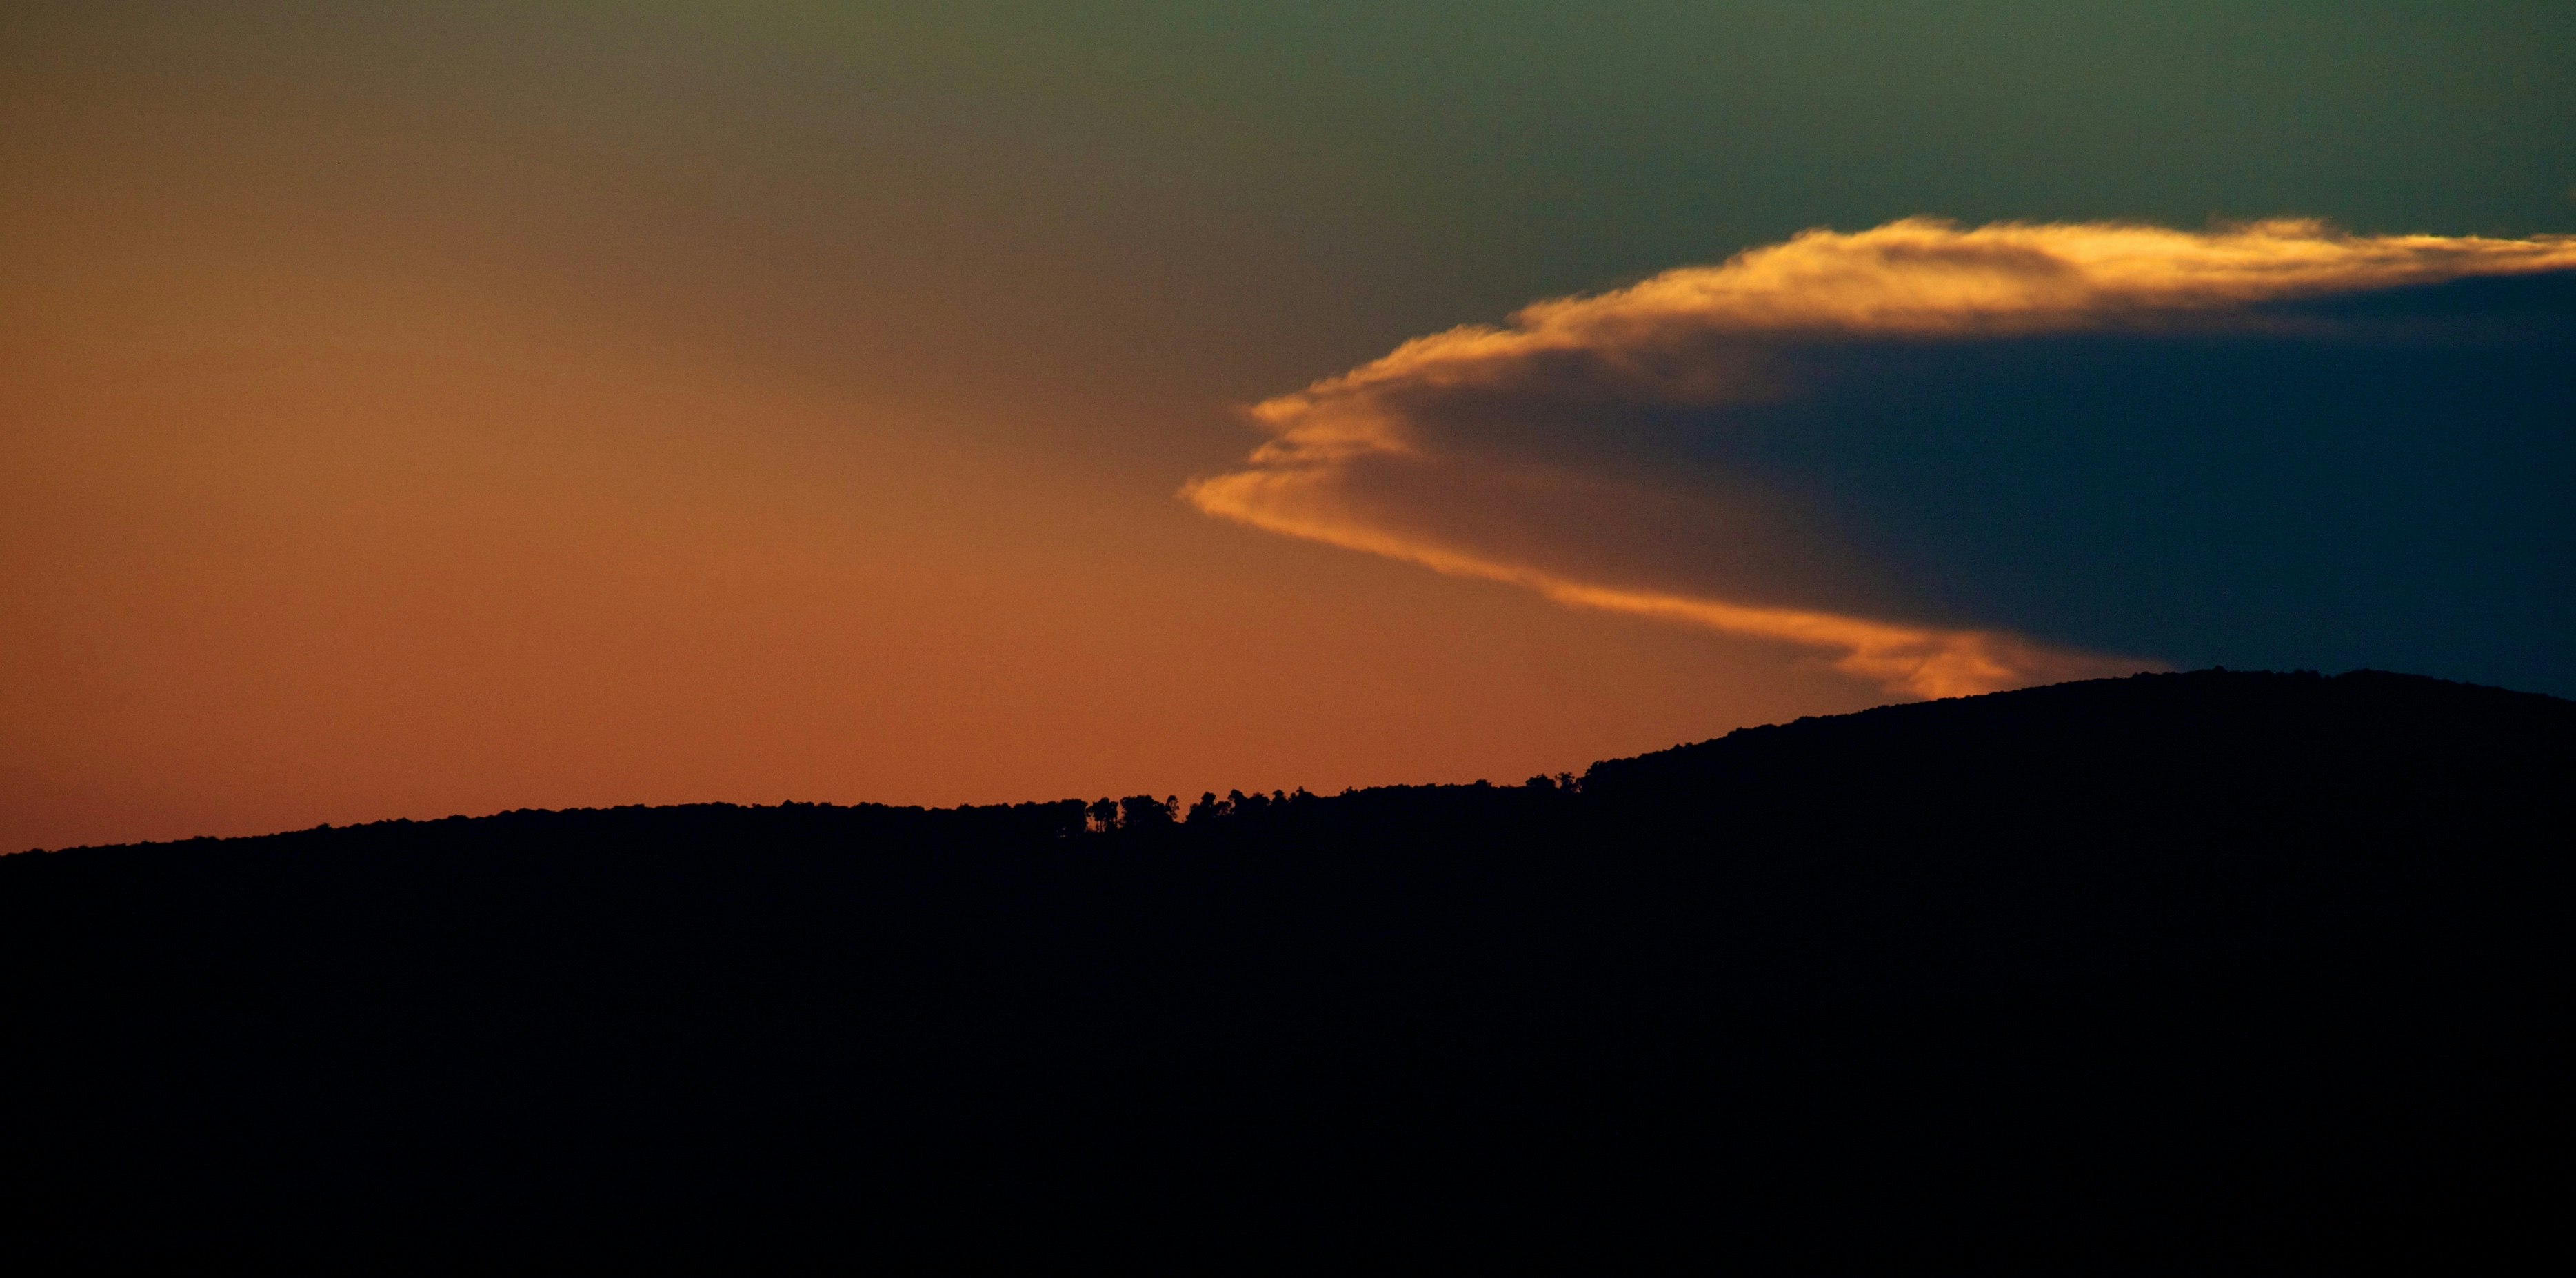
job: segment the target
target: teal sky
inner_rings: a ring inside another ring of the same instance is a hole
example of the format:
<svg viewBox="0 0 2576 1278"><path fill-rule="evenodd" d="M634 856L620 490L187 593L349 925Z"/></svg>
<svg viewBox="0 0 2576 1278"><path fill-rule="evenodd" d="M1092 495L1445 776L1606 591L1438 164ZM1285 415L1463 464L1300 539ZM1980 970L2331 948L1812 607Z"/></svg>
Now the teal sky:
<svg viewBox="0 0 2576 1278"><path fill-rule="evenodd" d="M486 145L581 165L599 180L791 241L772 250L866 254L832 239L890 213L955 226L959 242L907 245L956 286L1039 257L1089 287L1307 348L1299 372L1320 373L1421 331L1776 240L1809 225L1855 228L1925 212L1967 221L2137 219L2182 226L2286 213L2328 218L2356 231L2527 234L2564 228L2576 208L2576 15L2548 4L1983 4L1821 3L1009 4L939 4L165 6L153 18L19 11L9 61L75 98L112 91L132 108L256 118L327 113L400 149ZM1270 314L1238 304L1244 287L1278 299Z"/></svg>

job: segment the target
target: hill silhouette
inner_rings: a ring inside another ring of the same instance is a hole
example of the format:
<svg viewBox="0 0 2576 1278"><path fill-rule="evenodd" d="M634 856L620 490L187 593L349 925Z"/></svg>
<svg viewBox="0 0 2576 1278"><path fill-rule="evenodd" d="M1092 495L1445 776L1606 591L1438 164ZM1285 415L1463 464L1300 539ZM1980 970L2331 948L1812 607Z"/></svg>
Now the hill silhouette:
<svg viewBox="0 0 2576 1278"><path fill-rule="evenodd" d="M8 1023L6 1247L91 1266L682 1263L754 1267L816 1254L916 1267L1385 1261L1444 1266L1761 1257L1772 1267L2411 1262L2452 1267L2565 1254L2572 1094L2569 831L2576 809L2576 702L2404 676L2201 672L2071 684L1771 726L1531 783L936 810L791 804L539 812L0 857L0 1012Z"/></svg>

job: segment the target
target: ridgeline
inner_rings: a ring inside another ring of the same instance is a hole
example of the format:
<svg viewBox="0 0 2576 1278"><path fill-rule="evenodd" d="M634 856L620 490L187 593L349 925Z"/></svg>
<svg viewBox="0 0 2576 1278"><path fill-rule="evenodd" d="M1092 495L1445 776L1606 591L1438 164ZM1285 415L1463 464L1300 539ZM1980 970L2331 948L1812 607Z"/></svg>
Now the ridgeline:
<svg viewBox="0 0 2576 1278"><path fill-rule="evenodd" d="M919 1267L1351 1263L1608 1265L1759 1258L1769 1267L2410 1263L2454 1269L2568 1253L2571 1118L2576 702L2401 676L2206 672L2097 681L1798 721L1516 786L1393 787L1340 794L936 810L791 804L539 812L0 857L0 1014L8 1027L0 1256L101 1268L785 1265L813 1258Z"/></svg>

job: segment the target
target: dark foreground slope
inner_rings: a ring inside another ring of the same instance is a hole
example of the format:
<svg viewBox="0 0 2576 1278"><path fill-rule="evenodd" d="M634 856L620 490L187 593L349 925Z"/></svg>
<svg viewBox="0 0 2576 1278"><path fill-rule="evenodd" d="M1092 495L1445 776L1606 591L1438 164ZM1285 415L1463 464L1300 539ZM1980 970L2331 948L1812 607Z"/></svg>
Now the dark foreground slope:
<svg viewBox="0 0 2576 1278"><path fill-rule="evenodd" d="M1813 720L1592 768L1581 787L1383 789L1085 833L1078 804L967 811L709 807L542 813L0 858L8 1246L96 1264L681 1261L737 1268L814 1251L901 1263L1562 1259L1596 1268L1627 1253L1759 1254L1817 1265L2401 1260L2452 1268L2565 1252L2571 1168L2569 823L2576 810L2576 704L2404 677L2201 673L2080 684Z"/></svg>

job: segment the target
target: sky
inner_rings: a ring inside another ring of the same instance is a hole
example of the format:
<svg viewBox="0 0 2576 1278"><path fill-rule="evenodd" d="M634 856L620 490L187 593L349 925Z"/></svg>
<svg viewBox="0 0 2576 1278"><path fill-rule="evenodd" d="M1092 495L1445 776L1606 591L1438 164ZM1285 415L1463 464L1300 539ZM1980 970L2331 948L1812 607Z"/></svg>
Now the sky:
<svg viewBox="0 0 2576 1278"><path fill-rule="evenodd" d="M2388 668L2576 696L2576 120L2576 9L2554 4L1219 3L21 4L0 15L0 849L236 833L528 807L782 799L929 804L1527 777L1807 714L2146 668Z"/></svg>

